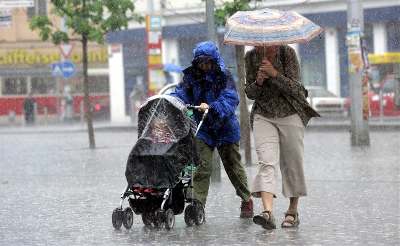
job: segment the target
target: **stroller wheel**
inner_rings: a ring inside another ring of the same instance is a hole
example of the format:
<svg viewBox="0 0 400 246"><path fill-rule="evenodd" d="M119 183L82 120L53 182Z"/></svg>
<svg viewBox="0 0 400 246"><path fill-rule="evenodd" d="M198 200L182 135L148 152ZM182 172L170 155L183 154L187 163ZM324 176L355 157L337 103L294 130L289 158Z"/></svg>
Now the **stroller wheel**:
<svg viewBox="0 0 400 246"><path fill-rule="evenodd" d="M149 226L153 225L150 223L152 223L151 218L149 213L144 213L140 216L142 217L142 221L145 226Z"/></svg>
<svg viewBox="0 0 400 246"><path fill-rule="evenodd" d="M165 228L168 230L172 229L174 227L175 221L175 217L174 213L172 209L169 209L165 211L165 216L164 214L165 222Z"/></svg>
<svg viewBox="0 0 400 246"><path fill-rule="evenodd" d="M123 214L123 224L126 229L130 229L132 227L133 223L133 212L131 208L129 207L128 207L124 209Z"/></svg>
<svg viewBox="0 0 400 246"><path fill-rule="evenodd" d="M154 215L152 219L153 224L155 228L161 228L163 226L164 218L163 213L159 211L156 211L154 214Z"/></svg>
<svg viewBox="0 0 400 246"><path fill-rule="evenodd" d="M184 213L184 219L187 226L193 226L195 222L195 209L194 205L190 204L186 206Z"/></svg>
<svg viewBox="0 0 400 246"><path fill-rule="evenodd" d="M194 207L195 209L195 223L196 225L200 225L204 223L205 219L205 213L204 208L201 204L197 203L196 203Z"/></svg>
<svg viewBox="0 0 400 246"><path fill-rule="evenodd" d="M123 219L123 212L121 208L116 208L113 210L112 217L112 223L114 228L118 230L121 228Z"/></svg>

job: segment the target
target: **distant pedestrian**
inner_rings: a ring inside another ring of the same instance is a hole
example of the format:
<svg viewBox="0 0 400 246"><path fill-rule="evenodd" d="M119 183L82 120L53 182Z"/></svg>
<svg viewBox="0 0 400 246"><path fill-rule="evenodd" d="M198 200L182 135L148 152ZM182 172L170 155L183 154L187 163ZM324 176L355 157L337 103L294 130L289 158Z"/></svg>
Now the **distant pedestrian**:
<svg viewBox="0 0 400 246"><path fill-rule="evenodd" d="M262 199L264 211L258 215L254 216L253 221L267 229L276 229L273 213L273 199L276 195L276 180L278 167L280 167L282 177L283 195L291 199L281 227L296 227L299 223L298 203L299 197L307 195L303 166L303 155L304 149L303 144L304 130L310 118L320 116L309 105L306 100L307 92L300 81L299 66L294 50L288 46L269 46L267 47L257 47L246 53L245 59L246 71L246 86L245 91L249 99L255 100L251 113L251 124L253 128L256 150L259 162L258 171L253 182L252 195Z"/></svg>
<svg viewBox="0 0 400 246"><path fill-rule="evenodd" d="M237 91L232 76L226 67L216 45L212 42L207 41L197 44L194 50L194 56L191 67L186 68L183 72L183 80L177 87L175 91L172 95L178 97L187 104L200 105L202 112L209 108L209 112L197 136L197 146L200 153L201 163L195 172L193 178L194 194L196 199L205 205L208 193L212 168L213 150L217 149L227 174L236 191L236 193L242 200L240 217L245 218L251 218L253 215L253 204L248 186L246 173L241 161L241 156L239 152L240 129L238 120L235 114L235 110L239 102ZM200 121L202 114L196 111L194 115L197 123Z"/></svg>
<svg viewBox="0 0 400 246"><path fill-rule="evenodd" d="M35 100L32 95L32 93L31 91L25 99L23 104L25 120L26 124L29 125L34 124L35 120Z"/></svg>

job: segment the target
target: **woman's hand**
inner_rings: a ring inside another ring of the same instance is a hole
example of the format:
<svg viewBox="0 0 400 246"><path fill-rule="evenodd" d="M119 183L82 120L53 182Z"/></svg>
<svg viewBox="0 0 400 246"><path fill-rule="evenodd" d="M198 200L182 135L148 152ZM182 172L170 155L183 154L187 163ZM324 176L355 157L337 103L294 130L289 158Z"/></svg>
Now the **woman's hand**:
<svg viewBox="0 0 400 246"><path fill-rule="evenodd" d="M200 106L199 110L202 112L205 112L208 108L209 110L209 105L206 103L201 103Z"/></svg>
<svg viewBox="0 0 400 246"><path fill-rule="evenodd" d="M266 74L267 76L275 78L278 74L278 72L271 63L268 59L263 59L263 60L259 68L259 72L260 71Z"/></svg>
<svg viewBox="0 0 400 246"><path fill-rule="evenodd" d="M264 81L264 80L268 78L268 75L263 71L259 70L257 73L256 78L256 83L260 86L262 86Z"/></svg>

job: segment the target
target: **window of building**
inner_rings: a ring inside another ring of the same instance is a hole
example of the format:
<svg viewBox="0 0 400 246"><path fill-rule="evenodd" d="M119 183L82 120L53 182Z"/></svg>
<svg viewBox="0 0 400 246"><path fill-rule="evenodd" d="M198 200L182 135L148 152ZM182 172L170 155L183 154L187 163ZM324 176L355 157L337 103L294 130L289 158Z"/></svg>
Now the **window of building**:
<svg viewBox="0 0 400 246"><path fill-rule="evenodd" d="M27 94L27 82L26 78L21 78L7 78L3 79L2 92L3 95L23 95Z"/></svg>
<svg viewBox="0 0 400 246"><path fill-rule="evenodd" d="M400 50L400 21L396 21L398 22L391 22L387 24L387 29L388 41L387 39L388 45L388 51L391 52L399 52Z"/></svg>
<svg viewBox="0 0 400 246"><path fill-rule="evenodd" d="M27 10L28 18L31 18L38 15L42 15L46 16L47 14L47 0L34 0L34 7L29 7Z"/></svg>
<svg viewBox="0 0 400 246"><path fill-rule="evenodd" d="M109 86L108 77L106 76L92 76L90 77L89 78L89 92L92 93L108 93L109 91Z"/></svg>
<svg viewBox="0 0 400 246"><path fill-rule="evenodd" d="M89 93L109 93L109 81L107 76L89 76ZM81 78L73 80L71 79L69 84L71 88L71 92L74 94L82 94L83 92L83 82Z"/></svg>
<svg viewBox="0 0 400 246"><path fill-rule="evenodd" d="M302 82L307 86L320 86L326 88L326 73L325 50L325 39L324 35L319 35L321 36L315 38L308 43L299 45L300 51L301 62Z"/></svg>
<svg viewBox="0 0 400 246"><path fill-rule="evenodd" d="M33 94L55 94L56 90L56 82L54 78L48 77L35 77L31 79L31 90Z"/></svg>
<svg viewBox="0 0 400 246"><path fill-rule="evenodd" d="M373 25L370 23L366 23L364 26L364 37L365 43L367 50L368 53L374 53L374 49L373 34Z"/></svg>

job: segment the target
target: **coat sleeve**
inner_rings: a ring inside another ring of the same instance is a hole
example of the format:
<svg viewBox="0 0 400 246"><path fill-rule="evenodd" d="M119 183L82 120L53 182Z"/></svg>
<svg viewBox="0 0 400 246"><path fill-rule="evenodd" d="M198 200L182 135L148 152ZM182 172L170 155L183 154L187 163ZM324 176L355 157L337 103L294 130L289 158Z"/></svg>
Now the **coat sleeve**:
<svg viewBox="0 0 400 246"><path fill-rule="evenodd" d="M188 92L190 89L190 85L187 81L187 79L185 75L183 79L181 82L180 82L173 92L168 95L170 95L178 98L181 100L186 104L191 104L193 103L191 98L188 94Z"/></svg>
<svg viewBox="0 0 400 246"><path fill-rule="evenodd" d="M239 104L239 100L234 81L231 74L228 72L226 76L227 76L227 83L226 87L222 90L217 100L210 104L210 111L213 115L219 122L215 123L220 123L226 118L234 114L237 106ZM218 125L220 124L216 124L214 125Z"/></svg>
<svg viewBox="0 0 400 246"><path fill-rule="evenodd" d="M285 53L283 61L281 61L284 65L284 70L285 70L283 74L279 73L277 77L270 82L275 85L279 90L288 95L298 98L306 99L306 90L303 85L299 82L300 80L300 75L299 64L296 55L295 51L291 48L285 50Z"/></svg>
<svg viewBox="0 0 400 246"><path fill-rule="evenodd" d="M245 67L246 77L245 92L248 98L254 100L261 96L262 94L262 87L258 85L255 81L256 81L256 73L257 73L255 65L253 63L251 58L252 54L251 52L247 52L245 56Z"/></svg>

